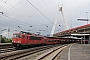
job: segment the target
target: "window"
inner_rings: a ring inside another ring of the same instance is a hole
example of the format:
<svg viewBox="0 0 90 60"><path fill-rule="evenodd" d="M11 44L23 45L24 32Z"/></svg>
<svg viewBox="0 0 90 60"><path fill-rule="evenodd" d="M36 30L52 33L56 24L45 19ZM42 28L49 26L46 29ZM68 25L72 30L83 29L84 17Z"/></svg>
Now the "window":
<svg viewBox="0 0 90 60"><path fill-rule="evenodd" d="M41 40L41 37L30 36L30 40Z"/></svg>
<svg viewBox="0 0 90 60"><path fill-rule="evenodd" d="M48 42L53 42L53 40L48 40Z"/></svg>
<svg viewBox="0 0 90 60"><path fill-rule="evenodd" d="M16 34L15 35L14 33L13 38L21 38L21 36Z"/></svg>

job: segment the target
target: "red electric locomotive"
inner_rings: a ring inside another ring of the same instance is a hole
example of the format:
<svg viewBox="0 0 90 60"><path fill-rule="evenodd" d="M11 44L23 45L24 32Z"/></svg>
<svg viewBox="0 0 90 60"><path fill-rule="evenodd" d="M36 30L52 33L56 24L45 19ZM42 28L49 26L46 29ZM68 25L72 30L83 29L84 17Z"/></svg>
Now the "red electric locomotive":
<svg viewBox="0 0 90 60"><path fill-rule="evenodd" d="M27 46L36 45L44 44L45 43L44 38L43 36L37 36L33 34L25 32L20 31L22 32L18 33L14 33L13 35L12 42L13 46L18 47L23 47Z"/></svg>

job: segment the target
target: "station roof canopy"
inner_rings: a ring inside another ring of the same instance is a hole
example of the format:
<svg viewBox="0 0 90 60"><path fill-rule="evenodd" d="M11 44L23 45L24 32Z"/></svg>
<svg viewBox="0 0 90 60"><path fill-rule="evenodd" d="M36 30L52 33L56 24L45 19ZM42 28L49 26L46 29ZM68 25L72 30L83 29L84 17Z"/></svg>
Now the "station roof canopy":
<svg viewBox="0 0 90 60"><path fill-rule="evenodd" d="M83 36L88 35L90 34L70 34L73 36Z"/></svg>

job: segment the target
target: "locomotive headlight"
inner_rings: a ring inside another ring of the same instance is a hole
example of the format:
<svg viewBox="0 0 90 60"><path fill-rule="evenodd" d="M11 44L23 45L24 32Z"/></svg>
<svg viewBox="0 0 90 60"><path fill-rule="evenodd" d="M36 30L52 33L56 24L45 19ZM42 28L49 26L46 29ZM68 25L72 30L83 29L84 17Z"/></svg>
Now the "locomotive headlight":
<svg viewBox="0 0 90 60"><path fill-rule="evenodd" d="M13 40L12 41L13 43Z"/></svg>
<svg viewBox="0 0 90 60"><path fill-rule="evenodd" d="M21 41L16 42L19 43L21 43Z"/></svg>
<svg viewBox="0 0 90 60"><path fill-rule="evenodd" d="M18 42L21 43L21 41Z"/></svg>
<svg viewBox="0 0 90 60"><path fill-rule="evenodd" d="M16 42L14 41L13 41L14 43Z"/></svg>
<svg viewBox="0 0 90 60"><path fill-rule="evenodd" d="M16 42L12 40L13 44L14 43Z"/></svg>

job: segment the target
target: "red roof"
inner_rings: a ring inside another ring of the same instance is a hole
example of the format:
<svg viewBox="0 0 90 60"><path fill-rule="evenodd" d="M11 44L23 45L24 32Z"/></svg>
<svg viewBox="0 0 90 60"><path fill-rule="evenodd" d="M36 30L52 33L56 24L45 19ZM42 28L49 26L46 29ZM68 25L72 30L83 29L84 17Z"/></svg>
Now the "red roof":
<svg viewBox="0 0 90 60"><path fill-rule="evenodd" d="M68 29L71 30L76 30L76 28L70 28L72 29Z"/></svg>
<svg viewBox="0 0 90 60"><path fill-rule="evenodd" d="M80 28L84 28L90 26L90 24L86 24L86 25L76 27L77 29Z"/></svg>
<svg viewBox="0 0 90 60"><path fill-rule="evenodd" d="M77 28L73 28L66 30L65 30L61 32L55 33L58 34L67 33L72 30L80 29L88 27L90 27L90 24L86 24L86 25L75 27Z"/></svg>
<svg viewBox="0 0 90 60"><path fill-rule="evenodd" d="M87 24L83 26L86 26L84 27L90 26L90 24Z"/></svg>

